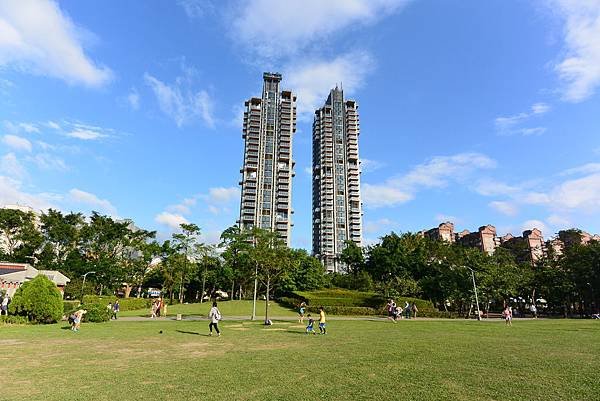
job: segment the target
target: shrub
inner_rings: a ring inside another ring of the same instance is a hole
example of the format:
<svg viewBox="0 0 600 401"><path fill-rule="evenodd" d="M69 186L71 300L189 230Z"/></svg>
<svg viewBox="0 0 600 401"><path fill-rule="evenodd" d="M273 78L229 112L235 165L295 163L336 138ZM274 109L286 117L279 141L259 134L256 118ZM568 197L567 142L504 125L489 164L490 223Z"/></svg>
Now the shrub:
<svg viewBox="0 0 600 401"><path fill-rule="evenodd" d="M11 315L7 316L3 315L1 316L0 317L0 323L5 324L26 324L29 322L26 316L17 316Z"/></svg>
<svg viewBox="0 0 600 401"><path fill-rule="evenodd" d="M79 307L80 303L78 300L71 300L67 301L63 301L63 313L64 315L68 315Z"/></svg>
<svg viewBox="0 0 600 401"><path fill-rule="evenodd" d="M385 306L387 302L386 298L375 293L369 292L362 292L336 288L338 289L328 289L306 292L298 291L290 293L288 297L282 297L277 300L288 307L296 308L302 302L307 302L309 313L318 313L318 307L323 306L326 313L337 315L386 315ZM401 297L394 300L398 305L404 307L405 301L411 305L415 303L419 311L417 316L426 317L444 317L444 314L438 311L430 301L415 298L405 297Z"/></svg>
<svg viewBox="0 0 600 401"><path fill-rule="evenodd" d="M152 299L146 298L119 298L115 296L105 296L85 295L83 299L85 304L102 304L105 308L109 302L114 304L116 300L119 300L120 310L123 311L143 309L149 308L151 305Z"/></svg>
<svg viewBox="0 0 600 401"><path fill-rule="evenodd" d="M61 319L63 314L63 305L62 296L56 285L45 276L40 274L30 281L25 283L17 290L9 307L11 313L21 316L26 316L29 321L39 323L54 323Z"/></svg>
<svg viewBox="0 0 600 401"><path fill-rule="evenodd" d="M83 315L83 322L91 322L96 323L105 322L109 321L111 317L111 313L107 309L106 305L96 303L87 304L81 305L81 309L87 310L87 313Z"/></svg>

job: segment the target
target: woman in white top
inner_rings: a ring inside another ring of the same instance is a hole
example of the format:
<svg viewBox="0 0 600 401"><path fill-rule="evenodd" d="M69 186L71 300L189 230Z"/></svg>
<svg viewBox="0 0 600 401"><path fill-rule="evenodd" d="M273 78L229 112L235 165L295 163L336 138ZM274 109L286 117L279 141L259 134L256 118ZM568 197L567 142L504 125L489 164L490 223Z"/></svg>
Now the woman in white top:
<svg viewBox="0 0 600 401"><path fill-rule="evenodd" d="M211 321L209 325L209 331L210 329L209 335L212 335L213 327L214 327L217 333L217 336L220 336L220 331L218 325L219 320L221 320L221 314L217 306L217 302L213 302L213 305L210 311L209 316L209 317Z"/></svg>

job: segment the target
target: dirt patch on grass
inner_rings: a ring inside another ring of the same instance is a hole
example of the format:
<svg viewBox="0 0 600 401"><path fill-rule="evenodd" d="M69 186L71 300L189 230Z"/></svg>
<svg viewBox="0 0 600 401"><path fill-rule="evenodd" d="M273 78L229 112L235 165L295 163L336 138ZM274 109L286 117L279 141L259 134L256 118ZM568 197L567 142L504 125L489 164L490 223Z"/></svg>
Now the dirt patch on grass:
<svg viewBox="0 0 600 401"><path fill-rule="evenodd" d="M248 348L246 349L252 351L271 350L276 350L287 349L291 347L289 344L285 344L279 343L281 344L266 344L256 345Z"/></svg>
<svg viewBox="0 0 600 401"><path fill-rule="evenodd" d="M244 327L230 327L227 329L235 331L247 331L251 329Z"/></svg>

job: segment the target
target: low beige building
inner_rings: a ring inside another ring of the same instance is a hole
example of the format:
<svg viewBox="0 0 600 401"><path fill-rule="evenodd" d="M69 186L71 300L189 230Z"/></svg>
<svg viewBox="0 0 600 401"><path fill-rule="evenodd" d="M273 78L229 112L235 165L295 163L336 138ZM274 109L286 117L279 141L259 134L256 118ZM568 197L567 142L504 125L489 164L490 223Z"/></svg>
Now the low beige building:
<svg viewBox="0 0 600 401"><path fill-rule="evenodd" d="M22 263L18 263L0 262L0 291L6 291L11 298L19 287L24 283L34 278L40 274L44 275L55 284L62 294L67 283L70 282L70 279L58 271L48 270L39 270L28 264Z"/></svg>

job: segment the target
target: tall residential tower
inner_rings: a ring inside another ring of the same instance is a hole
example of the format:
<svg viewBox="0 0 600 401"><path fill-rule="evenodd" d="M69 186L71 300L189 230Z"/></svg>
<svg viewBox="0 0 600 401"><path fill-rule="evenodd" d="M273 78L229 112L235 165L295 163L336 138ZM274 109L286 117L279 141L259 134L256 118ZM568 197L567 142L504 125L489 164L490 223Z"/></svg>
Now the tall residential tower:
<svg viewBox="0 0 600 401"><path fill-rule="evenodd" d="M264 73L262 98L252 98L245 102L245 108L243 126L243 138L245 139L244 164L242 168L240 217L239 224L244 229L259 227L277 232L280 238L289 246L292 223L291 218L291 191L294 163L292 159L292 137L296 130L296 96L289 90L280 90L281 75L277 73Z"/></svg>
<svg viewBox="0 0 600 401"><path fill-rule="evenodd" d="M360 178L358 144L359 129L358 106L354 100L344 100L343 91L336 87L330 93L323 107L315 111L313 127L313 195L313 231L312 236L313 254L321 260L327 270L333 272L343 271L344 267L338 258L348 240L362 246L362 206L360 192Z"/></svg>

